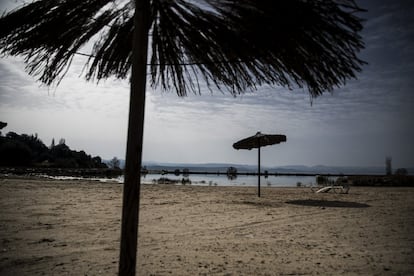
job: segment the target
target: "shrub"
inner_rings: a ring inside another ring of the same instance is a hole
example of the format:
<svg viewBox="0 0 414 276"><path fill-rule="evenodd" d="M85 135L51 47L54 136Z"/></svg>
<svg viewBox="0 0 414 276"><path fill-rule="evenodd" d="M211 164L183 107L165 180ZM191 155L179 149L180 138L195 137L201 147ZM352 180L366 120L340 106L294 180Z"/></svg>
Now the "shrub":
<svg viewBox="0 0 414 276"><path fill-rule="evenodd" d="M32 158L32 152L30 148L22 142L10 140L5 142L0 145L0 165L5 166L26 166L30 165Z"/></svg>

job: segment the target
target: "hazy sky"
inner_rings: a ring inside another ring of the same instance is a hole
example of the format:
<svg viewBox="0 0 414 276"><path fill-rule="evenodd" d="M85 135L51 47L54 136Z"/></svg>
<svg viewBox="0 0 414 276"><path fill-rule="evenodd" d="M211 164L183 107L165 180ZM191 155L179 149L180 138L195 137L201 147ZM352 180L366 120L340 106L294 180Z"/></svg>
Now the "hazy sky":
<svg viewBox="0 0 414 276"><path fill-rule="evenodd" d="M230 95L203 90L203 94L179 98L174 91L164 93L147 88L147 94L144 145L144 161L199 163L214 162L226 162L246 164L257 164L257 151L234 150L231 145L240 139L254 134L258 131L287 135L287 143L263 148L261 164L271 166L299 164L308 165L330 165L385 166L385 156L392 156L394 167L414 167L414 89L414 2L389 0L357 1L361 7L369 10L361 16L367 19L363 33L366 48L358 56L368 62L356 80L350 80L347 85L313 100L313 106L305 89L293 89L262 87L256 92L234 98ZM129 97L129 84L127 80L106 80L98 84L88 82L79 77L85 59L77 58L69 72L58 88L47 88L27 74L22 58L2 57L0 61L0 120L9 123L2 133L13 131L18 133L37 134L46 145L63 137L71 148L109 159L115 156L124 159L126 139ZM4 11L16 5L16 0L1 0L0 11Z"/></svg>

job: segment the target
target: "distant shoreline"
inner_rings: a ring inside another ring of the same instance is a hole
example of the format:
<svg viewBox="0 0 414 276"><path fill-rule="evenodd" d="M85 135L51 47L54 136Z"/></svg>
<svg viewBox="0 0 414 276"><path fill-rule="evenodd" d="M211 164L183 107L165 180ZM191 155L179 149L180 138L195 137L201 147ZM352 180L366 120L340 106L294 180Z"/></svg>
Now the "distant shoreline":
<svg viewBox="0 0 414 276"><path fill-rule="evenodd" d="M50 176L54 177L59 176L65 177L96 178L116 178L124 175L124 171L120 169L99 169L95 168L91 169L83 168L23 168L25 167L10 168L0 167L0 175L12 175L33 177L40 176ZM315 177L319 175L326 177L345 177L352 186L375 186L414 187L414 176L410 175L388 175L390 176L371 174L340 174L328 173L324 174L310 173L279 173L261 173L261 176L265 177L270 176L274 177L283 176L302 177L311 176ZM210 175L225 176L229 173L220 171L216 172L206 171L193 171L167 170L142 170L142 176L149 175L155 175L168 176L170 175L187 177L191 175ZM230 175L239 176L258 176L258 173L252 172L237 172Z"/></svg>
<svg viewBox="0 0 414 276"><path fill-rule="evenodd" d="M114 177L118 176L123 175L123 171L120 169L98 168L54 168L32 167L0 167L0 174L26 175L31 176L39 175L60 176L68 176L91 177Z"/></svg>

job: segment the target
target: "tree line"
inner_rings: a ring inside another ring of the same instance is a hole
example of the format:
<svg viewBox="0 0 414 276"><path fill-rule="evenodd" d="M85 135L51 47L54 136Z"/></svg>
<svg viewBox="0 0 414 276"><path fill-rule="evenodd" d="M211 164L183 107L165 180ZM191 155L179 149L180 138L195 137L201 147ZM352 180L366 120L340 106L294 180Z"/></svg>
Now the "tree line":
<svg viewBox="0 0 414 276"><path fill-rule="evenodd" d="M18 134L14 132L8 132L4 137L0 131L0 166L9 167L40 167L63 168L107 168L107 164L103 163L101 157L97 156L92 157L82 150L80 151L72 150L66 143L64 139L60 139L59 143L55 144L54 139L49 147L45 145L37 135ZM0 129L6 127L6 123L0 122Z"/></svg>

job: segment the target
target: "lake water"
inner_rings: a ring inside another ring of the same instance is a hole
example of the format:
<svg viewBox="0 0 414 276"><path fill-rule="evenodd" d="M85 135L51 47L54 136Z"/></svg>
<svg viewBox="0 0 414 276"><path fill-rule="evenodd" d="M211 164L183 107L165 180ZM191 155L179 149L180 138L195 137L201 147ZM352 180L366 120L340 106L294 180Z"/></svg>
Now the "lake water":
<svg viewBox="0 0 414 276"><path fill-rule="evenodd" d="M248 176L242 175L238 176L234 179L230 179L225 175L190 175L187 177L171 175L149 174L142 178L142 183L156 183L157 180L161 178L166 178L177 181L181 182L183 178L190 181L191 185L210 186L257 186L258 178L257 176ZM282 187L296 187L300 182L302 186L304 185L308 186L316 183L316 176L269 176L266 178L265 176L261 176L261 186Z"/></svg>
<svg viewBox="0 0 414 276"><path fill-rule="evenodd" d="M200 175L196 174L185 177L181 175L177 176L168 174L169 175L153 174L148 174L140 178L142 184L150 184L157 183L159 179L164 178L177 182L177 185L182 185L183 179L186 181L186 185L209 186L257 186L258 177L253 175L246 176L244 175L240 175L233 179L229 179L226 175ZM315 185L316 181L316 176L261 176L261 187L295 187L299 186L298 183L302 186L308 186ZM121 176L116 178L86 178L88 179L97 180L103 182L114 182L123 183L125 177ZM46 176L54 179L69 180L86 179L81 177L76 177L58 176L56 177ZM331 180L334 180L338 177L330 177Z"/></svg>

